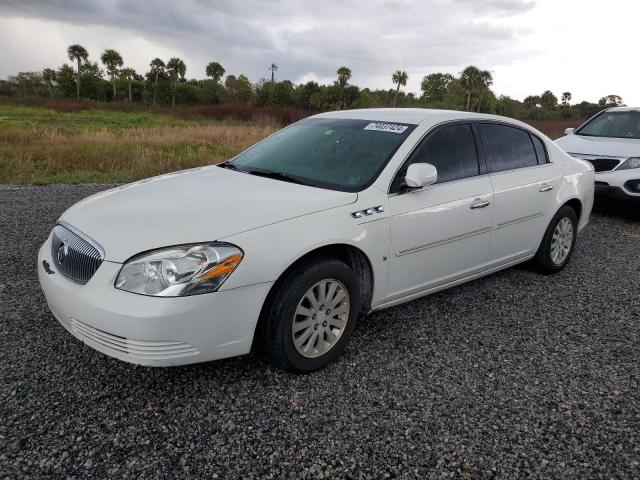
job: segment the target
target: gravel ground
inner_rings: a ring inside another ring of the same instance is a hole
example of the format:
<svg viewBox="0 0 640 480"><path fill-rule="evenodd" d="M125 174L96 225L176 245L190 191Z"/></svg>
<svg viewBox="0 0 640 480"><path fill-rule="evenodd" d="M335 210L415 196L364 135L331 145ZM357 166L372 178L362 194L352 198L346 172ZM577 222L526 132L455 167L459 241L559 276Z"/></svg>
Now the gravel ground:
<svg viewBox="0 0 640 480"><path fill-rule="evenodd" d="M35 255L59 214L68 206L105 186L0 187L0 375L0 476L8 478L33 477L161 478L166 477L248 478L389 477L453 478L640 478L640 207L608 202L599 204L569 266L559 276L543 277L518 267L372 316L358 326L347 352L335 363L317 374L298 376L279 371L253 356L172 369L135 367L106 357L83 345L59 326L47 309L36 278Z"/></svg>

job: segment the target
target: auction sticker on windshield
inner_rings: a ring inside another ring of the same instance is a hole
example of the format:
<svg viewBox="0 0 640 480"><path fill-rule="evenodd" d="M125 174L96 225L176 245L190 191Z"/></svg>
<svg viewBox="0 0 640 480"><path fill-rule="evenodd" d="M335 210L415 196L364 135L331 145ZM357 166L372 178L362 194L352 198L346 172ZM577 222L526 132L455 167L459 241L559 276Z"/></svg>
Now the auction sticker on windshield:
<svg viewBox="0 0 640 480"><path fill-rule="evenodd" d="M365 130L383 131L385 132L402 134L404 132L408 129L408 126L394 123L390 123L373 122L364 127Z"/></svg>

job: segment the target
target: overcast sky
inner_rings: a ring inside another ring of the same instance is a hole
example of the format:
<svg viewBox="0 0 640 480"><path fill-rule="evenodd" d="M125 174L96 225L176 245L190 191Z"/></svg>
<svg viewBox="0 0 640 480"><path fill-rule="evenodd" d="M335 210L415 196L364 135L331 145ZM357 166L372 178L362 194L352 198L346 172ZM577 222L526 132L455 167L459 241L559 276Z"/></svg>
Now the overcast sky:
<svg viewBox="0 0 640 480"><path fill-rule="evenodd" d="M628 105L640 105L640 38L638 34L639 0L382 0L245 0L144 0L56 1L0 0L0 79L21 71L39 70L67 63L66 46L80 42L96 61L105 48L115 48L124 56L125 64L145 73L151 58L178 56L186 61L188 78L203 78L206 63L215 59L231 74L245 73L252 81L269 76L268 67L274 61L279 67L277 78L300 82L313 79L322 82L334 81L336 68L344 64L353 70L352 82L362 87L391 88L391 73L399 68L409 73L408 91L419 92L421 78L436 71L457 74L470 63L494 73L494 92L519 99L551 89L558 97L565 91L573 92L573 102L594 101L607 94L619 94Z"/></svg>

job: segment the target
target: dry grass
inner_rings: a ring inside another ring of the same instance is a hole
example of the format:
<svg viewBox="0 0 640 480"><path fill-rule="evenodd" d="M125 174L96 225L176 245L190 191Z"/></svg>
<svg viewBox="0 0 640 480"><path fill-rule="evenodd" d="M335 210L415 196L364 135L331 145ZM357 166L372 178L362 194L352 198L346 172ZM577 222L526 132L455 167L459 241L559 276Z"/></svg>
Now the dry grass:
<svg viewBox="0 0 640 480"><path fill-rule="evenodd" d="M192 122L176 121L154 125L155 119L149 125L113 126L102 117L75 123L66 118L42 121L41 117L33 117L26 121L25 117L19 115L8 120L0 108L0 183L33 183L37 184L103 182L114 183L127 182L163 173L217 163L227 159L277 130L280 126L270 123L243 123L227 121ZM122 116L129 115L120 111L118 121L122 122Z"/></svg>
<svg viewBox="0 0 640 480"><path fill-rule="evenodd" d="M522 120L526 123L534 127L552 139L557 139L563 136L565 129L578 127L584 122L580 120Z"/></svg>
<svg viewBox="0 0 640 480"><path fill-rule="evenodd" d="M253 121L217 120L208 117L209 107L199 109L197 120L140 109L127 112L91 109L65 112L50 108L4 104L0 103L0 183L42 184L55 183L113 183L128 182L164 173L217 163L227 159L280 128L281 122L272 120L273 116L254 117ZM561 137L565 128L577 126L577 121L529 121L532 125L553 138ZM248 108L245 115L255 114Z"/></svg>

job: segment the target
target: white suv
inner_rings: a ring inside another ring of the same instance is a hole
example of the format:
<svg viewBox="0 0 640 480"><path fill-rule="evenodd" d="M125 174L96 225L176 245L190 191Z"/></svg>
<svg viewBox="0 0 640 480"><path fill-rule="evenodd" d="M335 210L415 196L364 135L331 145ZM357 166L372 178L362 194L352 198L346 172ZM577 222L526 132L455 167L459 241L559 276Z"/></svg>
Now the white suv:
<svg viewBox="0 0 640 480"><path fill-rule="evenodd" d="M592 163L596 172L595 186L597 194L622 198L633 198L640 199L640 108L615 107L601 112L590 119L578 129L568 129L564 132L568 135L556 140L557 144L572 156L586 160Z"/></svg>

